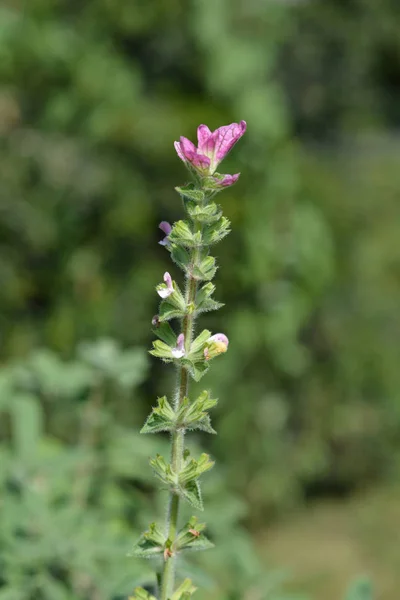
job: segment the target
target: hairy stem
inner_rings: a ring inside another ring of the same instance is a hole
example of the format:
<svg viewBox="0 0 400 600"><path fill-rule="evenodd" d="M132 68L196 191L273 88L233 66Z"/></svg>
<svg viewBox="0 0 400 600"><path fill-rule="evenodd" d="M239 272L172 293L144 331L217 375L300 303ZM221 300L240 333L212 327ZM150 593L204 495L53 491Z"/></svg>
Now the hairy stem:
<svg viewBox="0 0 400 600"><path fill-rule="evenodd" d="M173 543L177 534L179 510L180 498L174 491L170 491L167 518L167 538ZM168 600L172 594L174 589L175 575L175 568L176 556L166 558L162 575L161 594L161 600ZM184 447L184 430L180 429L172 433L171 463L175 473L180 473ZM175 396L175 411L179 408L184 399L188 394L189 375L185 368L181 367L179 371L177 389ZM185 336L185 345L186 351L188 351L193 337L194 330L193 315L191 314L185 316L182 322L182 331ZM191 275L188 279L186 294L186 305L194 303L197 289L197 282ZM193 262L195 261L197 254L195 249L193 255Z"/></svg>

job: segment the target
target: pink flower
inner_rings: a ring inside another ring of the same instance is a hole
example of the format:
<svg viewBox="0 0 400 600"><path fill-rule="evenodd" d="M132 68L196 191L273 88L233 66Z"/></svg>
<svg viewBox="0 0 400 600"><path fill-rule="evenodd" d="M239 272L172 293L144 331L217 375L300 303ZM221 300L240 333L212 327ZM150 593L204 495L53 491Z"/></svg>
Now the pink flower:
<svg viewBox="0 0 400 600"><path fill-rule="evenodd" d="M166 246L170 243L168 237L172 229L172 227L169 222L163 221L159 224L159 228L166 234L164 238L162 240L158 242L161 245Z"/></svg>
<svg viewBox="0 0 400 600"><path fill-rule="evenodd" d="M233 123L229 125L220 127L213 132L205 125L200 125L197 130L198 144L197 148L190 140L182 136L179 142L174 143L177 153L181 160L192 165L200 174L207 175L213 175L219 164L226 156L238 140L242 137L246 130L246 122L242 121L239 123ZM229 180L224 185L231 185L237 180L237 176L235 181ZM234 177L236 176L223 176L225 177Z"/></svg>
<svg viewBox="0 0 400 600"><path fill-rule="evenodd" d="M174 291L173 285L172 283L172 279L169 273L167 272L166 271L163 278L166 285L160 283L161 287L157 290L157 292L161 298L166 298L171 295Z"/></svg>
<svg viewBox="0 0 400 600"><path fill-rule="evenodd" d="M211 342L218 342L223 343L227 348L229 344L229 341L226 335L222 333L218 333L213 335L208 339L209 344Z"/></svg>
<svg viewBox="0 0 400 600"><path fill-rule="evenodd" d="M210 337L207 342L207 345L204 350L204 356L206 360L210 360L210 359L215 357L222 353L224 353L228 350L229 341L226 335L222 333L218 333L211 336Z"/></svg>
<svg viewBox="0 0 400 600"><path fill-rule="evenodd" d="M215 176L212 178L216 187L227 187L232 185L237 182L238 178L239 180L240 173L236 173L238 174L230 175L228 174Z"/></svg>
<svg viewBox="0 0 400 600"><path fill-rule="evenodd" d="M174 358L181 358L184 356L185 352L184 348L185 338L183 333L181 333L177 338L177 343L176 347L172 349L172 354Z"/></svg>

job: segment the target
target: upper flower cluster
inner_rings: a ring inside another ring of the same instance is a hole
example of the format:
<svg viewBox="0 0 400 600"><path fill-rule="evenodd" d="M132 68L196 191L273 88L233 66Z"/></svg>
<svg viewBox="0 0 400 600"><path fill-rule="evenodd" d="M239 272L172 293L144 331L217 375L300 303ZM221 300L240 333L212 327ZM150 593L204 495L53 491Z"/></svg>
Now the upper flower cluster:
<svg viewBox="0 0 400 600"><path fill-rule="evenodd" d="M177 153L181 160L195 169L197 173L204 177L210 177L212 185L216 187L226 187L235 183L238 179L240 174L228 175L222 175L215 172L219 164L226 156L239 139L242 137L246 130L246 122L242 120L240 123L233 123L229 125L220 127L213 132L205 125L200 125L197 130L198 145L197 147L188 139L182 136L179 142L177 140L174 144Z"/></svg>

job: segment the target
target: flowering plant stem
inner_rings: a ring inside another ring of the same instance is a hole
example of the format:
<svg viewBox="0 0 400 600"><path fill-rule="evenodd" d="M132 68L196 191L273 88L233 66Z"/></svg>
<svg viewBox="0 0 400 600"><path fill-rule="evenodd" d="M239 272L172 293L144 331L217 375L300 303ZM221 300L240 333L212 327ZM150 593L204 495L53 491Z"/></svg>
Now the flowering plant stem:
<svg viewBox="0 0 400 600"><path fill-rule="evenodd" d="M184 447L185 431L198 429L215 435L208 412L217 402L204 390L196 400L189 399L189 378L199 381L208 370L211 360L227 351L229 340L223 333L212 334L204 329L198 336L194 337L194 320L200 313L220 309L223 305L213 299L215 287L211 282L217 270L215 258L210 255L210 248L229 233L229 222L213 199L218 192L234 184L240 175L219 175L215 170L219 163L245 131L246 125L243 120L239 125L235 123L212 132L203 124L198 129L198 149L186 137L175 143L178 156L184 161L195 182L176 189L181 196L188 219L177 222L172 226L165 221L159 224L166 237L159 243L170 252L172 260L185 273L186 289L185 295L167 271L164 275L164 282L155 288L162 300L158 314L153 318L154 332L159 339L153 342L152 354L167 363L173 363L177 369L177 384L173 401L169 402L166 396L159 398L141 431L145 433L171 432L171 452L169 464L160 454L150 461L155 474L169 491L167 521L164 530L153 523L133 547L132 556L158 559L164 561L159 580L159 599L138 587L132 600L188 600L196 589L188 578L175 590L176 557L185 550L205 550L214 546L203 533L205 526L192 517L182 528L178 521L181 501L185 501L198 510L204 510L199 482L199 477L214 465L207 454L203 454L197 459L191 457L189 450ZM181 331L177 336L169 322L173 319L180 319Z"/></svg>
<svg viewBox="0 0 400 600"><path fill-rule="evenodd" d="M169 540L174 541L177 533L180 498L176 493L170 491L167 518L167 536ZM171 463L174 471L180 473L184 448L184 441L185 429L179 429L172 433ZM174 588L176 556L172 556L171 560L167 560L164 565L161 588L161 600L168 600ZM180 409L185 397L188 397L189 387L189 375L187 370L182 366L178 368L178 380L174 406L176 412ZM182 321L182 329L185 341L185 349L187 353L193 338L194 330L194 320L192 315L186 315ZM197 281L190 275L187 282L186 303L188 305L194 304L197 288ZM196 255L195 249L192 263L195 263Z"/></svg>

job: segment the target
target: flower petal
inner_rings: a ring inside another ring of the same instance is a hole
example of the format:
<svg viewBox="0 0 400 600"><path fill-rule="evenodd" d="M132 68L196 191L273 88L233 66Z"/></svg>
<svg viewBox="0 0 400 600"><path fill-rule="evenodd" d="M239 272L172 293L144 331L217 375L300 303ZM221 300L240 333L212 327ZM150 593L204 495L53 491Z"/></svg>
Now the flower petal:
<svg viewBox="0 0 400 600"><path fill-rule="evenodd" d="M210 158L202 154L196 152L190 161L193 166L198 169L202 171L208 171L211 163Z"/></svg>
<svg viewBox="0 0 400 600"><path fill-rule="evenodd" d="M169 235L172 229L172 227L169 222L163 221L161 223L160 221L159 227L167 236Z"/></svg>
<svg viewBox="0 0 400 600"><path fill-rule="evenodd" d="M163 279L171 293L174 291L172 283L172 279L169 273L167 272L165 272Z"/></svg>
<svg viewBox="0 0 400 600"><path fill-rule="evenodd" d="M212 133L208 127L203 124L198 127L197 131L198 145L198 150L202 153L207 153L208 149L208 144L207 146L208 141L211 137Z"/></svg>
<svg viewBox="0 0 400 600"><path fill-rule="evenodd" d="M196 155L197 150L196 146L188 139L182 136L180 138L180 148L185 159L190 161L192 158L195 153Z"/></svg>
<svg viewBox="0 0 400 600"><path fill-rule="evenodd" d="M240 172L236 174L231 175L229 174L221 175L221 178L216 179L214 176L214 180L218 186L224 187L228 187L236 183L240 176Z"/></svg>
<svg viewBox="0 0 400 600"><path fill-rule="evenodd" d="M186 159L182 151L180 142L176 141L175 140L174 145L175 149L180 159L184 162L186 162Z"/></svg>
<svg viewBox="0 0 400 600"><path fill-rule="evenodd" d="M239 123L233 123L227 126L223 126L214 131L212 135L215 147L213 165L214 169L226 156L239 139L242 137L246 130L247 124L243 120Z"/></svg>
<svg viewBox="0 0 400 600"><path fill-rule="evenodd" d="M171 295L173 292L173 290L171 290L168 288L160 288L162 289L157 289L157 292L160 297L164 299Z"/></svg>
<svg viewBox="0 0 400 600"><path fill-rule="evenodd" d="M227 346L229 345L229 341L226 335L222 333L218 333L213 335L208 339L208 342L221 342Z"/></svg>
<svg viewBox="0 0 400 600"><path fill-rule="evenodd" d="M183 333L181 333L177 338L177 345L176 347L172 349L172 354L175 358L179 358L183 357L185 353L184 346L185 341L185 337Z"/></svg>

